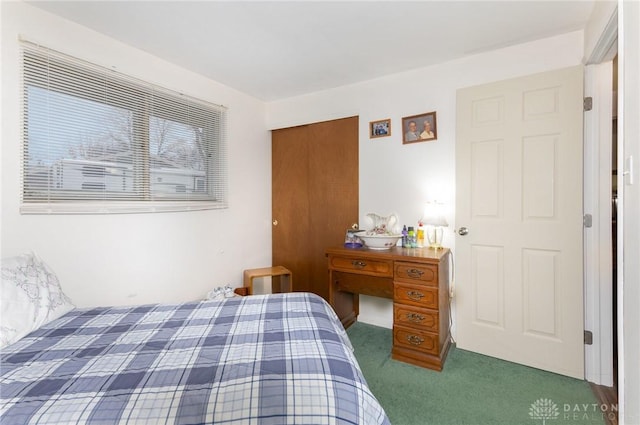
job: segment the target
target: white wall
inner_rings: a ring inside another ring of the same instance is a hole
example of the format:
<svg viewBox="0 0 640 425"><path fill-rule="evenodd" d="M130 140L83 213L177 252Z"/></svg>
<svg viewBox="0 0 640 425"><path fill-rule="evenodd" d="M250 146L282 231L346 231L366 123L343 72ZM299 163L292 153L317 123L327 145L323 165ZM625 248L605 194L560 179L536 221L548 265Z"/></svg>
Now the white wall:
<svg viewBox="0 0 640 425"><path fill-rule="evenodd" d="M366 212L388 213L396 212L402 224L415 225L422 213L424 202L434 199L445 203L448 211L447 218L450 225L445 234L444 245L455 248L454 231L456 225L454 212L455 196L455 107L456 89L580 64L583 53L583 32L579 31L555 37L467 57L463 59L309 95L268 103L267 124L272 129L356 115L360 116L360 207L360 222L363 227L368 227L365 217ZM438 141L402 145L401 118L430 111L437 111ZM391 301L361 296L359 320L385 327L392 327L392 308ZM369 121L392 118L392 137L368 139Z"/></svg>
<svg viewBox="0 0 640 425"><path fill-rule="evenodd" d="M55 269L65 290L78 306L133 304L190 300L203 296L210 288L227 283L240 287L243 269L271 265L271 242L270 135L265 126L265 103L97 33L20 2L1 2L2 44L1 80L2 84L1 161L2 196L1 237L2 256L9 256L33 249ZM228 146L230 209L202 212L114 215L52 216L19 214L20 179L19 50L18 35L47 46L142 79L214 103L223 104L229 108Z"/></svg>

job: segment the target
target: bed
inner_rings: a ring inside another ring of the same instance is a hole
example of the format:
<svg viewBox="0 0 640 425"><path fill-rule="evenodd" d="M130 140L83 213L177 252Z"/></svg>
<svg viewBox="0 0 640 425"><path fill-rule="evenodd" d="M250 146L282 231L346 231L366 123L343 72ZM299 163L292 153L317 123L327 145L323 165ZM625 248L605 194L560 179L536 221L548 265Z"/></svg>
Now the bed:
<svg viewBox="0 0 640 425"><path fill-rule="evenodd" d="M356 361L346 334L330 306L320 297L306 292L229 298L221 301L205 301L168 305L161 304L126 307L109 307L71 310L4 347L1 352L0 419L1 424L324 424L389 424L387 416L369 389Z"/></svg>

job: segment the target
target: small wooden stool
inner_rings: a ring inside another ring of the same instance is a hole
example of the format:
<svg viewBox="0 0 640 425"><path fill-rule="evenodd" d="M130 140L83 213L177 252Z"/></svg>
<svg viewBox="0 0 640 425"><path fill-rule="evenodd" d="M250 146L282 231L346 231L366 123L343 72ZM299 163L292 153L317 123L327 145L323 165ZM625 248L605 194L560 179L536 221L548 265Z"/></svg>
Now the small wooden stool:
<svg viewBox="0 0 640 425"><path fill-rule="evenodd" d="M248 288L248 295L253 295L253 279L258 278L272 276L272 293L284 293L292 291L292 272L283 266L275 266L273 267L269 267L244 270L243 277L243 283L244 287Z"/></svg>

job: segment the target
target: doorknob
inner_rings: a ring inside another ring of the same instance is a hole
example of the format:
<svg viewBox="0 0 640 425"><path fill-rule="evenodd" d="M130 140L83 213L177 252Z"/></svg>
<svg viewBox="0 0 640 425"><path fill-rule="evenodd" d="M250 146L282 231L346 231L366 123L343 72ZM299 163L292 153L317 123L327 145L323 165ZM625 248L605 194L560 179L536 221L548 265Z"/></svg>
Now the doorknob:
<svg viewBox="0 0 640 425"><path fill-rule="evenodd" d="M273 226L277 226L278 224L278 220L273 220L273 223L272 221Z"/></svg>
<svg viewBox="0 0 640 425"><path fill-rule="evenodd" d="M469 233L469 229L466 227L460 227L458 230L458 234L462 236L464 236L468 234Z"/></svg>
<svg viewBox="0 0 640 425"><path fill-rule="evenodd" d="M359 228L359 227L358 223L353 223L351 227L352 230L358 230Z"/></svg>

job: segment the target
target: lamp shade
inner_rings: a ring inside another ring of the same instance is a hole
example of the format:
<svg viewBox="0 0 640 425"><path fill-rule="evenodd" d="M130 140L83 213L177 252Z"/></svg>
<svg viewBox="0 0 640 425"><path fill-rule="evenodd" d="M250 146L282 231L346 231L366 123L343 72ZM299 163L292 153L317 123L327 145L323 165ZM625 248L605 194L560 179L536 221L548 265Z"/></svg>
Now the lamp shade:
<svg viewBox="0 0 640 425"><path fill-rule="evenodd" d="M448 227L448 223L444 217L444 216L440 215L438 216L434 216L428 217L423 220L423 224L426 225Z"/></svg>
<svg viewBox="0 0 640 425"><path fill-rule="evenodd" d="M437 226L444 227L448 227L448 223L443 214L442 215L443 204L434 202L427 203L425 208L423 217L422 222L425 225Z"/></svg>

